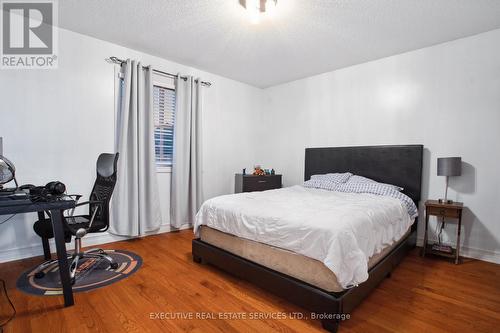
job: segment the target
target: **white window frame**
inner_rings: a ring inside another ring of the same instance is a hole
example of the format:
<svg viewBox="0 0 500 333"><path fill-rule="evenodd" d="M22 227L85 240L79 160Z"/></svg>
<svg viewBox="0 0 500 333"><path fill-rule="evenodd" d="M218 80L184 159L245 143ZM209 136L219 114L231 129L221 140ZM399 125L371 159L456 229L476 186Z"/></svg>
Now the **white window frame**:
<svg viewBox="0 0 500 333"><path fill-rule="evenodd" d="M174 79L163 75L158 73L153 73L153 86L159 86L167 89L176 90L175 87L175 83ZM156 167L157 173L171 173L172 171L172 167L170 166L158 166ZM175 127L174 130L175 132Z"/></svg>
<svg viewBox="0 0 500 333"><path fill-rule="evenodd" d="M116 148L117 119L117 115L118 107L121 98L120 81L123 77L122 71L120 66L115 66L114 71L115 78L114 83L114 95L115 103L114 110L115 108L114 117L114 122L115 144ZM160 86L165 88L170 89L175 91L175 82L173 78L167 77L161 74L153 73L153 85ZM170 166L156 166L157 173L172 173L172 167Z"/></svg>

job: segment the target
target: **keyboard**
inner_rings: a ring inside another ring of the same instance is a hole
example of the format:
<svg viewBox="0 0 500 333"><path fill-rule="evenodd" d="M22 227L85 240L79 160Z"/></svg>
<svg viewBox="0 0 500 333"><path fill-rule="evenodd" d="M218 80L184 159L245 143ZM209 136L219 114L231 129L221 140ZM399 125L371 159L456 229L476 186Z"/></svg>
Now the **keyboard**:
<svg viewBox="0 0 500 333"><path fill-rule="evenodd" d="M7 192L8 191L2 192L0 190L0 207L3 206L21 205L25 204L29 204L32 202L24 191L18 190L12 192L11 191Z"/></svg>

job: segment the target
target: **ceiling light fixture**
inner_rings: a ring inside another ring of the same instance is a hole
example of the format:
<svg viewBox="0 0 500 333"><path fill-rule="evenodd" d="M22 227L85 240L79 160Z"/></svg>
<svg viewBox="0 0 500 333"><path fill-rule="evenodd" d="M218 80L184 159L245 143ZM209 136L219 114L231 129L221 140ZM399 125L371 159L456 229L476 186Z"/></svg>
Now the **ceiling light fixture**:
<svg viewBox="0 0 500 333"><path fill-rule="evenodd" d="M249 18L250 22L254 24L258 24L260 22L262 14L271 15L274 13L277 4L277 0L239 0L240 5L244 7L247 11Z"/></svg>

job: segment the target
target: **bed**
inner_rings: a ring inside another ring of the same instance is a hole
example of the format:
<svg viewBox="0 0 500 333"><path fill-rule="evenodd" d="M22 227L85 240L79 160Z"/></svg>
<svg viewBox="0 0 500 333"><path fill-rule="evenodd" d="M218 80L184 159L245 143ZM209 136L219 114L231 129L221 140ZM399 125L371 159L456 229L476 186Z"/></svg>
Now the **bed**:
<svg viewBox="0 0 500 333"><path fill-rule="evenodd" d="M280 234L280 230L275 231L271 228L261 230L254 235L269 236L270 242L264 239L255 239L245 234L245 230L224 229L220 225L207 223L196 229L198 238L193 240L192 248L193 258L196 262L211 264L251 282L308 310L319 314L324 328L332 332L336 331L343 314L347 314L383 280L402 259L409 249L415 246L417 224L412 221L389 236L394 238L390 245L382 248L378 244L367 261L368 267L364 268L366 276L354 274L344 267L348 274L343 274L344 270L334 269L336 257L326 258L313 252L309 253L300 246L294 248L293 238L275 236ZM312 175L331 173L349 172L367 177L382 183L395 184L404 188L403 192L417 204L420 199L423 145L406 145L400 146L340 147L334 148L307 148L305 154L305 180L309 180ZM254 197L275 200L282 196L293 205L297 206L293 196L314 194L312 200L317 200L318 193L309 191L301 194L301 189L292 187L275 193L270 191L266 194ZM377 211L377 207L391 204L389 199L386 203L380 198L380 202L368 201L370 205L356 207L358 215L374 215ZM322 243L323 234L309 232L296 236L300 239L310 237L307 244ZM262 215L264 219L260 226L272 225L277 218L265 214L266 209L262 208L262 214L257 211L247 216ZM228 221L231 226L231 215L219 219ZM252 194L245 194L247 201L252 199ZM233 215L236 221L240 213ZM321 213L317 217L320 226ZM295 215L301 215L299 209ZM337 201L345 197L337 197ZM302 219L298 216L297 223Z"/></svg>

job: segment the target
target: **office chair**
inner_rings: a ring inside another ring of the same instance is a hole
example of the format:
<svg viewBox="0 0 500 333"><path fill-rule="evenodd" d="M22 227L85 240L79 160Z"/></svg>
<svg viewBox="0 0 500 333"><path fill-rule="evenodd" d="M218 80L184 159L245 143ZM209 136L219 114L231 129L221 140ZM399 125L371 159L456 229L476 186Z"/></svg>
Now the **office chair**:
<svg viewBox="0 0 500 333"><path fill-rule="evenodd" d="M109 226L109 209L110 201L117 179L117 164L119 153L111 154L103 153L98 157L97 164L97 177L90 196L89 201L78 203L82 195L70 195L77 203L68 216L64 216L64 229L66 242L70 242L73 235L75 238L75 249L73 253L68 255L68 260L72 260L70 267L70 276L73 284L75 281L77 268L80 260L86 258L101 259L107 261L112 269L116 269L118 265L114 260L101 249L93 249L82 252L81 240L86 234L91 233L103 232L107 230ZM41 217L34 225L34 230L42 239L44 243L44 251L49 242L46 240L53 237L53 231L50 219L45 219L43 213ZM35 272L35 278L42 278L45 274L44 270L57 260L48 260L38 266ZM74 215L75 208L83 205L89 205L89 210L87 215Z"/></svg>

